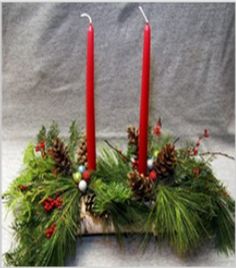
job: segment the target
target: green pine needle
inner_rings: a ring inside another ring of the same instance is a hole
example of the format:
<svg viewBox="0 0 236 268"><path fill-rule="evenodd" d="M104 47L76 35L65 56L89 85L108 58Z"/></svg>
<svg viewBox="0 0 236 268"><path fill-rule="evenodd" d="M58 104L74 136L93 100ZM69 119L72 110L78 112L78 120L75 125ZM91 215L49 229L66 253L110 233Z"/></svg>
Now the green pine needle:
<svg viewBox="0 0 236 268"><path fill-rule="evenodd" d="M131 169L127 162L124 161L118 153L112 150L107 147L105 147L101 152L101 154L98 160L96 171L94 175L97 178L102 178L102 180L106 182L119 181L127 181L127 174Z"/></svg>
<svg viewBox="0 0 236 268"><path fill-rule="evenodd" d="M155 205L150 213L148 223L151 229L151 225L155 234L163 238L168 240L171 245L175 248L177 252L181 255L185 254L198 246L201 241L207 234L202 219L201 214L206 214L207 212L203 204L208 201L206 196L186 191L182 189L168 187L166 186L161 186L157 193Z"/></svg>
<svg viewBox="0 0 236 268"><path fill-rule="evenodd" d="M78 131L78 127L76 123L76 121L72 121L72 122L69 129L69 133L70 133L68 145L69 156L71 160L75 160L75 151L77 147L78 142L80 137L80 135Z"/></svg>

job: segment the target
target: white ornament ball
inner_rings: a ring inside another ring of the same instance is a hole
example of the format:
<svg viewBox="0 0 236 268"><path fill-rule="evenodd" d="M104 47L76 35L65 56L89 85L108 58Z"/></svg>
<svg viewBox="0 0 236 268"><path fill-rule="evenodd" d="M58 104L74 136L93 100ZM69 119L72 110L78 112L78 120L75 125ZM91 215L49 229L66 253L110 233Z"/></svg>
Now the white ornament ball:
<svg viewBox="0 0 236 268"><path fill-rule="evenodd" d="M153 159L151 158L147 160L147 165L149 169L152 169L153 167Z"/></svg>
<svg viewBox="0 0 236 268"><path fill-rule="evenodd" d="M85 166L81 165L78 167L78 171L82 174L85 170Z"/></svg>
<svg viewBox="0 0 236 268"><path fill-rule="evenodd" d="M81 192L85 192L87 188L87 182L85 180L81 180L78 185L78 187Z"/></svg>

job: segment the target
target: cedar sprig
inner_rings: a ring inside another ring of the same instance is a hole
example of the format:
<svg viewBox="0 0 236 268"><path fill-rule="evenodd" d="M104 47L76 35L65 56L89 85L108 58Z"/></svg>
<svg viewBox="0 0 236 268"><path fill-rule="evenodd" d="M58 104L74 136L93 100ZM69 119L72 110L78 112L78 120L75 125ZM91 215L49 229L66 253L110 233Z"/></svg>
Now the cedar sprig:
<svg viewBox="0 0 236 268"><path fill-rule="evenodd" d="M137 202L132 199L132 193L130 188L120 181L114 182L116 181L106 183L98 179L90 186L93 190L96 197L94 201L93 210L97 215L106 216L112 222L115 229L118 241L121 242L121 238L120 233L125 230L134 231L141 231L147 219L149 209L146 204Z"/></svg>
<svg viewBox="0 0 236 268"><path fill-rule="evenodd" d="M47 134L46 131L46 126L45 128L44 124L37 135L37 143L44 142L46 139Z"/></svg>
<svg viewBox="0 0 236 268"><path fill-rule="evenodd" d="M72 122L69 129L70 136L69 134L68 150L70 159L74 161L75 159L75 154L79 139L80 138L80 134L78 130L78 125L77 127L76 121L72 121Z"/></svg>
<svg viewBox="0 0 236 268"><path fill-rule="evenodd" d="M49 128L49 129L47 133L46 142L47 148L49 148L53 145L53 141L58 137L60 132L57 122L53 121Z"/></svg>

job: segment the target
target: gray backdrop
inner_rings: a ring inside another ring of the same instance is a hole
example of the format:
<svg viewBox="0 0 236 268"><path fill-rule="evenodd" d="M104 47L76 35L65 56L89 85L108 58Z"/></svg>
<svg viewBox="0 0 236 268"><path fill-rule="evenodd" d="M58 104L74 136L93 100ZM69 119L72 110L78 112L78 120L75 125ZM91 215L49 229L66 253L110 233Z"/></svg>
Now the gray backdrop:
<svg viewBox="0 0 236 268"><path fill-rule="evenodd" d="M96 83L96 117L97 137L101 139L107 137L112 139L125 137L126 126L131 123L138 126L141 71L142 40L144 21L138 9L138 4L132 3L93 4L79 3L4 3L3 8L3 140L2 182L4 191L11 180L16 176L21 164L23 150L28 140L34 137L39 127L43 124L47 125L54 119L58 121L64 133L67 129L70 121L76 119L83 129L85 121L85 77L87 20L79 17L81 13L86 12L90 14L93 20L95 29ZM146 3L142 5L150 21L152 29L152 65L150 122L161 116L164 127L177 136L195 139L204 128L209 128L212 137L204 146L213 151L218 150L233 154L234 150L234 24L234 4L195 4L170 4ZM193 259L184 261L176 258L167 247L162 251L153 251L152 246L144 256L135 252L136 245L128 243L127 252L119 252L112 239L92 238L84 240L83 247L79 247L75 263L82 265L106 265L110 264L129 265L228 265L233 263L234 259L216 255L215 251L203 249L202 255ZM216 174L222 179L231 192L235 197L235 169L234 162L220 157L212 164ZM8 226L9 222L4 221L4 251L10 246L11 238Z"/></svg>
<svg viewBox="0 0 236 268"><path fill-rule="evenodd" d="M63 128L67 127L71 119L76 119L84 128L85 116L85 79L87 19L79 18L82 12L88 12L93 20L95 29L96 81L96 120L98 137L125 135L126 126L131 123L138 125L141 71L142 39L144 21L136 3L93 4L75 3L60 4L52 3L17 3L15 4L3 4L3 115L4 137L31 137L41 124L56 119ZM230 127L234 122L234 4L163 4L142 4L152 26L151 122L161 115L165 127L177 134L195 135L207 126L215 137L224 137L231 142L234 134Z"/></svg>

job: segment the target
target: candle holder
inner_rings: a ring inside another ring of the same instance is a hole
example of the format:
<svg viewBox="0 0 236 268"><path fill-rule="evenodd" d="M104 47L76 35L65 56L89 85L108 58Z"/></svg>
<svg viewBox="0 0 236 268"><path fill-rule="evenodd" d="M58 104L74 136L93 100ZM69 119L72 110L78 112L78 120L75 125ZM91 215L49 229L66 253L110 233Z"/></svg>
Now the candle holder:
<svg viewBox="0 0 236 268"><path fill-rule="evenodd" d="M145 241L148 236L158 237L167 241L177 254L182 256L190 254L206 241L211 240L215 242L215 246L218 251L227 254L234 253L235 232L234 211L235 202L221 182L216 178L209 164L215 155L221 155L232 159L234 158L221 152L205 152L201 150L201 143L206 141L209 137L209 132L206 128L196 141L185 146L180 146L179 138L168 135L163 131L160 119L148 133L147 171L145 175L139 173L138 169L139 135L139 130L131 125L128 129L128 149L124 152L106 140L104 146L98 155L96 170L88 170L86 136L79 133L75 121L70 125L69 138L65 139L60 136L58 125L54 122L48 129L44 127L40 130L34 143L30 143L25 151L23 169L3 196L5 204L14 216L13 229L18 241L12 250L5 254L5 261L7 265L21 266L64 266L67 256L75 254L76 238L81 235L114 233L119 240L125 235L137 233L142 233Z"/></svg>

